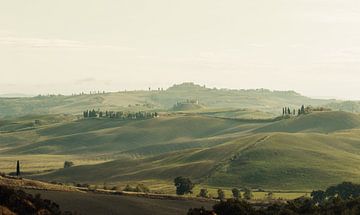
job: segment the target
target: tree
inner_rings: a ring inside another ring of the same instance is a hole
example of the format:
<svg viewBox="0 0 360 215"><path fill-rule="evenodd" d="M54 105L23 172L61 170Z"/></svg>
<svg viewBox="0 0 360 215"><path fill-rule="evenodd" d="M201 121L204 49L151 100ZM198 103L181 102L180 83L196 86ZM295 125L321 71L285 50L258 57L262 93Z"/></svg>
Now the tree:
<svg viewBox="0 0 360 215"><path fill-rule="evenodd" d="M200 191L198 196L204 198L208 198L208 190L206 188L202 188Z"/></svg>
<svg viewBox="0 0 360 215"><path fill-rule="evenodd" d="M64 164L64 168L69 168L73 166L75 164L71 161L65 161Z"/></svg>
<svg viewBox="0 0 360 215"><path fill-rule="evenodd" d="M248 188L245 188L244 191L244 199L249 200L251 200L253 197L252 190Z"/></svg>
<svg viewBox="0 0 360 215"><path fill-rule="evenodd" d="M301 114L305 114L305 109L304 105L302 105L301 110Z"/></svg>
<svg viewBox="0 0 360 215"><path fill-rule="evenodd" d="M195 184L193 184L189 178L185 178L180 176L174 179L174 184L176 187L176 194L179 195L184 195L190 193L192 193L192 189L194 188Z"/></svg>
<svg viewBox="0 0 360 215"><path fill-rule="evenodd" d="M241 193L239 189L235 188L232 189L232 194L234 199L240 199L241 197Z"/></svg>
<svg viewBox="0 0 360 215"><path fill-rule="evenodd" d="M320 190L315 190L317 191L312 191L311 194L312 199L317 203L321 203L326 199L326 195L324 191Z"/></svg>
<svg viewBox="0 0 360 215"><path fill-rule="evenodd" d="M219 200L224 201L225 199L225 193L222 189L218 189L217 191L218 197Z"/></svg>
<svg viewBox="0 0 360 215"><path fill-rule="evenodd" d="M335 197L337 196L341 198L346 200L352 198L356 198L360 197L360 185L351 183L352 182L344 182L340 184L337 184L339 185L329 187L325 192L325 193L327 197Z"/></svg>
<svg viewBox="0 0 360 215"><path fill-rule="evenodd" d="M291 115L291 111L289 107L288 107L287 111L288 109L288 115Z"/></svg>
<svg viewBox="0 0 360 215"><path fill-rule="evenodd" d="M18 159L16 169L16 175L19 176L20 176L20 162Z"/></svg>

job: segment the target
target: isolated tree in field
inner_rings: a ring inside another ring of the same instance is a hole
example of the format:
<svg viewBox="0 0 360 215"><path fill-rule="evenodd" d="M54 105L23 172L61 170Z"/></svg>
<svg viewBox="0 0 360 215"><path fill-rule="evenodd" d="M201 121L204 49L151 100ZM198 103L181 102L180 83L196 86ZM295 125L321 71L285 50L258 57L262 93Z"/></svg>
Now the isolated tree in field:
<svg viewBox="0 0 360 215"><path fill-rule="evenodd" d="M218 199L222 201L226 200L225 199L225 193L222 189L218 189L217 191L218 195Z"/></svg>
<svg viewBox="0 0 360 215"><path fill-rule="evenodd" d="M232 194L234 199L240 199L241 197L241 193L239 189L235 188L232 189Z"/></svg>
<svg viewBox="0 0 360 215"><path fill-rule="evenodd" d="M208 198L208 190L206 188L202 188L199 193L199 197L206 198Z"/></svg>
<svg viewBox="0 0 360 215"><path fill-rule="evenodd" d="M244 191L244 199L249 200L251 200L253 197L252 190L248 188L245 188Z"/></svg>
<svg viewBox="0 0 360 215"><path fill-rule="evenodd" d="M192 193L192 189L194 188L195 184L193 184L189 178L185 178L180 176L174 179L174 183L176 187L176 194L179 195L184 195L190 193Z"/></svg>
<svg viewBox="0 0 360 215"><path fill-rule="evenodd" d="M75 164L71 161L65 161L64 164L64 168L69 168L73 166Z"/></svg>
<svg viewBox="0 0 360 215"><path fill-rule="evenodd" d="M16 175L19 176L20 176L20 162L18 159L16 169Z"/></svg>

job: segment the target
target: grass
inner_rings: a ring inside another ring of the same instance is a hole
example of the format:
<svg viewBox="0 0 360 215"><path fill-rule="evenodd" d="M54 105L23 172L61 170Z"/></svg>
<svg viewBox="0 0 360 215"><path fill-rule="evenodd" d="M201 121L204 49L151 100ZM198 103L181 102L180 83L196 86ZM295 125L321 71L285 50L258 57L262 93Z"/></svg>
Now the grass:
<svg viewBox="0 0 360 215"><path fill-rule="evenodd" d="M335 101L333 100L327 100L311 99L291 91L273 91L261 89L257 90L241 90L213 89L205 88L201 86L193 84L181 84L170 88L164 91L134 91L106 93L87 95L65 96L39 96L31 98L0 98L0 117L13 117L21 115L36 114L81 114L84 109L99 109L128 111L149 110L168 110L172 108L176 102L186 101L188 99L196 99L204 106L211 109L216 108L245 108L259 110L278 114L281 109L283 104L286 104L292 108L297 108L304 104L316 106L322 105ZM183 108L189 109L187 106Z"/></svg>
<svg viewBox="0 0 360 215"><path fill-rule="evenodd" d="M201 113L182 114L178 113L164 114L159 118L146 120L125 121L112 119L64 120L42 125L31 130L0 133L0 167L6 171L12 171L15 160L21 160L25 169L31 171L56 170L31 176L36 179L96 184L123 184L135 182L151 182L170 183L177 176L187 176L202 186L213 188L249 187L255 189L289 191L297 190L296 195L345 181L360 182L360 123L358 115L341 112L324 112L279 121L263 120L244 120L220 118ZM76 166L68 169L61 169L65 160L75 161ZM160 185L154 190L174 190Z"/></svg>

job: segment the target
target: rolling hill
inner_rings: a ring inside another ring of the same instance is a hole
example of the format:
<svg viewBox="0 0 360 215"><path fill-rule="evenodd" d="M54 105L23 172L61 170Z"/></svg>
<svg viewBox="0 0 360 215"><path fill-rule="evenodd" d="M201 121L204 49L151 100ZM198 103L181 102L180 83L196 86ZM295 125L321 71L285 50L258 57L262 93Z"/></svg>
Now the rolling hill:
<svg viewBox="0 0 360 215"><path fill-rule="evenodd" d="M326 133L341 130L360 128L360 115L346 112L336 111L338 112L316 112L312 114L308 115L302 115L298 117L280 121L276 123L263 127L256 131L263 132L290 132L294 133L299 132L311 132Z"/></svg>
<svg viewBox="0 0 360 215"><path fill-rule="evenodd" d="M221 187L246 186L257 188L289 190L306 190L324 187L344 181L360 182L360 122L359 115L345 112L317 112L307 115L279 120L267 120L224 118L197 113L181 114L174 113L170 114L163 113L159 118L144 120L127 120L107 119L65 120L51 124L45 124L29 130L11 131L0 133L0 155L9 159L29 159L43 156L42 161L59 159L71 159L75 161L76 166L66 169L61 168L61 160L56 169L43 172L37 172L31 176L35 179L99 184L108 183L112 184L134 182L162 182L171 184L174 177L180 175L190 177L197 182L205 185ZM35 170L39 167L31 166Z"/></svg>
<svg viewBox="0 0 360 215"><path fill-rule="evenodd" d="M87 109L97 109L117 111L163 110L169 110L178 102L189 100L198 100L201 105L209 109L230 108L234 109L243 108L258 110L276 114L280 113L283 106L288 106L292 108L297 108L304 104L306 105L319 106L335 102L335 100L328 100L312 99L301 95L292 91L272 91L264 89L247 90L212 89L191 83L182 83L184 84L175 85L163 91L128 91L108 93L84 94L69 96L57 95L43 96L39 96L28 98L0 98L0 117L13 117L23 115L62 114L80 114ZM196 105L190 108L191 109L200 107ZM184 107L186 110L190 107Z"/></svg>

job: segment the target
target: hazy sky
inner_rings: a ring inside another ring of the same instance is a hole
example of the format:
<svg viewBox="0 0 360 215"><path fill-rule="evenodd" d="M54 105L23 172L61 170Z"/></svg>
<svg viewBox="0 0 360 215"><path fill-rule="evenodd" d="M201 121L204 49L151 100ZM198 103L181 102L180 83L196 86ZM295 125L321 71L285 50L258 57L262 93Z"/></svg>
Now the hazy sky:
<svg viewBox="0 0 360 215"><path fill-rule="evenodd" d="M306 95L355 99L360 99L360 0L175 0L33 0L0 0L0 94L9 93L68 93L92 90L103 90L144 89L148 87L167 87L175 83L191 81L212 87L243 88L265 88L283 90L295 90Z"/></svg>

